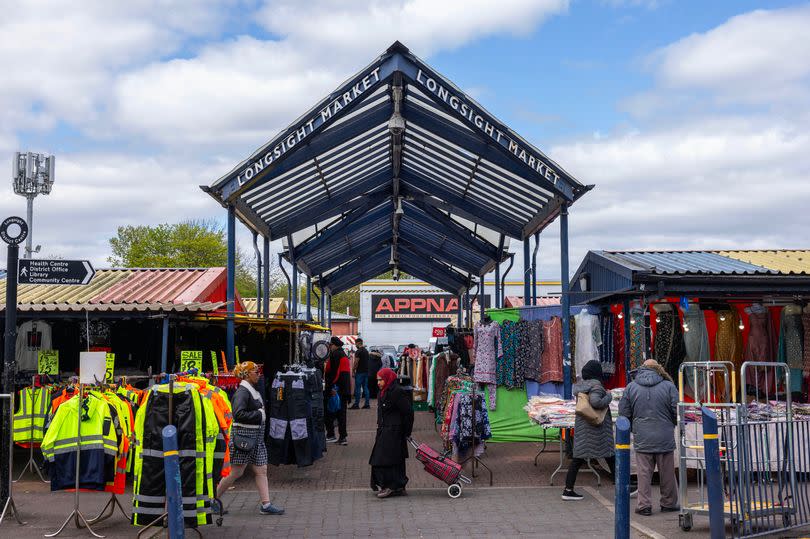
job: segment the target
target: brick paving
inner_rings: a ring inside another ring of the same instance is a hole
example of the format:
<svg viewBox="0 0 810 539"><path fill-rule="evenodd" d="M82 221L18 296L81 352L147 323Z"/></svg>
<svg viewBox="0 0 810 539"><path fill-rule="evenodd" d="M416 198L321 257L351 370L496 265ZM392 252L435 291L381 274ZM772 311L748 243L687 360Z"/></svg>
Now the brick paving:
<svg viewBox="0 0 810 539"><path fill-rule="evenodd" d="M374 436L375 414L373 410L349 411L349 447L330 445L327 455L310 467L270 467L269 478L273 501L287 509L284 516L265 516L257 513L258 501L252 478L244 478L223 498L228 511L222 527L211 526L200 529L205 537L236 537L243 539L254 537L490 537L607 538L613 536L613 486L609 481L598 488L593 475L580 472L577 487L586 497L582 502L564 502L559 498L563 476L557 475L554 486L549 486L549 477L559 461L558 445L550 443L535 467L532 462L539 446L535 443L489 444L484 461L494 472L494 487L488 486L488 477L482 472L457 500L450 499L443 484L422 470L419 461L408 459L409 496L378 501L368 487L370 469L367 463ZM61 492L51 493L47 485L27 477L14 486L15 501L28 525L21 527L8 520L0 526L0 538L22 539L40 537L57 529L72 510L73 494ZM708 518L696 517L692 533L682 533L678 527L678 515L654 513L652 517L632 517L639 527L632 530L632 537L700 538L708 536ZM119 512L114 517L94 527L97 532L111 538L135 537L137 532ZM438 436L434 431L430 413L418 413L413 437L439 448ZM96 515L108 498L106 494L82 493L81 509L88 518ZM92 537L71 523L61 537ZM129 496L124 496L121 502L129 512ZM26 461L20 452L16 468Z"/></svg>

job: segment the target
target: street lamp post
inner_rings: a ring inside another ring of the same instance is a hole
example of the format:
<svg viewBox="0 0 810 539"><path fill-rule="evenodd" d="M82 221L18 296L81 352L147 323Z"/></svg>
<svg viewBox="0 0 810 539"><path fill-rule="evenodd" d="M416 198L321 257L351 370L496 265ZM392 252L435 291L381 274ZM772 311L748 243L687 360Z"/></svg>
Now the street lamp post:
<svg viewBox="0 0 810 539"><path fill-rule="evenodd" d="M33 202L35 197L40 194L46 195L50 193L54 180L55 156L28 152L15 152L13 160L13 169L12 173L14 189L16 194L26 197L27 201L27 223L29 232L27 237L24 258L31 258L34 252L38 252L41 246L37 245L36 250L32 249L32 238Z"/></svg>

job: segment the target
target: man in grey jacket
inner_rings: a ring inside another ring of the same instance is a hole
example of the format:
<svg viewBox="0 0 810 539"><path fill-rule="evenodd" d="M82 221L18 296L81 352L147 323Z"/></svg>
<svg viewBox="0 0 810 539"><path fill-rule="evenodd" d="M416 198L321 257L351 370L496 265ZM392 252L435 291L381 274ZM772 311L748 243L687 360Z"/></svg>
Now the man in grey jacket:
<svg viewBox="0 0 810 539"><path fill-rule="evenodd" d="M636 513L646 516L652 515L651 498L651 481L656 465L659 471L661 490L661 512L679 512L677 483L675 478L674 459L675 442L674 429L677 423L678 390L668 374L655 360L646 360L638 371L634 381L627 386L619 405L619 413L631 422L638 473L638 501Z"/></svg>

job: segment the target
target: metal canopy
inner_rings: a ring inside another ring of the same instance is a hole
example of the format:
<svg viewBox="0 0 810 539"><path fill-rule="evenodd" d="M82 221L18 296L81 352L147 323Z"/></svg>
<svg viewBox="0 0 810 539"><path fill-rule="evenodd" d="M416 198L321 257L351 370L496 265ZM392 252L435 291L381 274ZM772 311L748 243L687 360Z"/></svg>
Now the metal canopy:
<svg viewBox="0 0 810 539"><path fill-rule="evenodd" d="M396 42L382 55L211 186L200 187L226 207L233 207L235 214L248 228L270 239L284 239L285 257L332 295L392 269L398 269L458 295L471 286L471 276L483 276L508 257L508 237L523 240L545 228L565 208L593 187L581 184L551 159L497 120L480 105Z"/></svg>

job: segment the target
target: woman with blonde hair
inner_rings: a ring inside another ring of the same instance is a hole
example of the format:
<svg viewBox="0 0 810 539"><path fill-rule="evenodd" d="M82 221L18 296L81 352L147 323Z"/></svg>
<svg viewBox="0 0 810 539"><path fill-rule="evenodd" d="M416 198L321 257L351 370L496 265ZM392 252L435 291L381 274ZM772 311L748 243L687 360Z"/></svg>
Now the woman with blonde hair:
<svg viewBox="0 0 810 539"><path fill-rule="evenodd" d="M221 481L217 488L217 499L221 497L244 473L249 464L255 475L254 480L259 493L261 505L258 512L267 515L282 515L284 510L271 504L270 500L267 473L268 456L264 440L265 424L265 409L263 400L256 387L259 380L258 366L253 362L247 361L236 366L233 372L241 381L232 401L233 422L229 444L231 468L230 474ZM215 512L219 512L216 502L213 508Z"/></svg>

